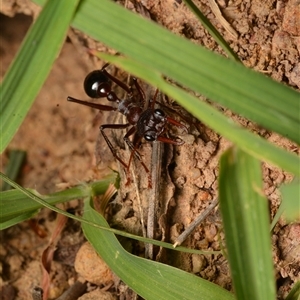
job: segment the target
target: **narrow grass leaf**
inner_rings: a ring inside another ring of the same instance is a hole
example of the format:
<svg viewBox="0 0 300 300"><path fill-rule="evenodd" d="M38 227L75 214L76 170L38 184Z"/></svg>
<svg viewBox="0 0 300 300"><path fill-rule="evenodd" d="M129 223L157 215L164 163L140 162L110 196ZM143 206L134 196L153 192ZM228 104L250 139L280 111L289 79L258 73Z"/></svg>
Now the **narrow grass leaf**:
<svg viewBox="0 0 300 300"><path fill-rule="evenodd" d="M226 243L231 272L233 279L234 288L238 299L257 299L255 300L276 299L275 282L272 259L268 204L266 199L263 195L262 188L262 173L259 161L235 147L228 150L221 158L219 184L219 193L220 207L224 226Z"/></svg>
<svg viewBox="0 0 300 300"><path fill-rule="evenodd" d="M0 220L0 230L3 230L13 226L17 224L32 218L33 217L38 213L38 210L35 210L22 214L17 215L14 217L9 218L7 221L4 221L1 217ZM0 196L1 198L1 194Z"/></svg>
<svg viewBox="0 0 300 300"><path fill-rule="evenodd" d="M281 197L281 202L279 207L272 221L271 226L271 230L274 230L273 229L280 218L282 215L288 222L299 221L300 219L300 203L299 194L300 188L299 179L297 178L292 182L288 184L283 185L280 187Z"/></svg>
<svg viewBox="0 0 300 300"><path fill-rule="evenodd" d="M300 300L300 281L299 281L295 283L292 289L288 295L285 299L286 300Z"/></svg>
<svg viewBox="0 0 300 300"><path fill-rule="evenodd" d="M218 31L211 23L203 14L194 3L193 1L189 0L184 0L184 1L197 17L203 26L215 40L223 49L228 56L230 58L238 62L240 62L240 60L237 55L237 54L233 52L229 45Z"/></svg>
<svg viewBox="0 0 300 300"><path fill-rule="evenodd" d="M1 135L0 148L0 152L2 153L18 129L47 77L64 41L70 22L80 0L72 1L68 1L52 0L47 2L39 16L28 32L22 46L5 76L0 89L0 106L1 118L0 131Z"/></svg>
<svg viewBox="0 0 300 300"><path fill-rule="evenodd" d="M169 96L176 99L180 103L196 117L211 128L233 142L245 151L253 156L262 160L267 161L293 173L300 176L300 170L298 166L300 165L300 159L294 153L290 153L274 145L255 134L250 132L238 125L233 121L225 116L219 111L207 103L202 101L188 93L184 90L168 83L162 78L161 74L134 61L128 58L114 56L98 53L100 57L115 64L120 67L135 75L139 74L140 78L151 83Z"/></svg>
<svg viewBox="0 0 300 300"><path fill-rule="evenodd" d="M282 205L284 210L283 214L285 219L289 222L298 221L300 221L300 198L299 196L300 192L300 188L299 179L297 179L290 183L282 186L280 187L281 197L282 197L282 201L281 205Z"/></svg>
<svg viewBox="0 0 300 300"><path fill-rule="evenodd" d="M87 239L91 243L98 253L117 276L142 297L149 300L166 299L174 300L183 299L213 300L218 299L235 299L232 294L218 286L196 276L178 269L156 262L134 256L127 252L120 244L115 235L110 232L99 230L86 224L82 224L83 231ZM84 208L84 218L89 220L102 226L109 227L104 218L94 210L90 204L90 200L86 198Z"/></svg>
<svg viewBox="0 0 300 300"><path fill-rule="evenodd" d="M26 158L26 152L21 150L13 150L9 152L9 160L8 164L6 168L6 172L7 176L13 180L16 180L17 177L24 162ZM5 182L1 184L1 191L9 190L11 188L9 184Z"/></svg>
<svg viewBox="0 0 300 300"><path fill-rule="evenodd" d="M0 223L6 222L19 216L25 214L35 211L43 207L43 203L39 203L34 200L28 195L26 195L22 189L15 189L7 191L0 193ZM54 205L59 203L63 203L71 200L80 198L85 197L90 195L94 195L94 193L103 194L106 190L109 184L116 182L116 174L114 173L109 176L105 178L100 181L94 182L90 184L81 185L62 191L61 191L45 196L40 195L37 191L30 189L26 190L33 194L37 196L45 201L50 205ZM1 177L3 177L1 172Z"/></svg>

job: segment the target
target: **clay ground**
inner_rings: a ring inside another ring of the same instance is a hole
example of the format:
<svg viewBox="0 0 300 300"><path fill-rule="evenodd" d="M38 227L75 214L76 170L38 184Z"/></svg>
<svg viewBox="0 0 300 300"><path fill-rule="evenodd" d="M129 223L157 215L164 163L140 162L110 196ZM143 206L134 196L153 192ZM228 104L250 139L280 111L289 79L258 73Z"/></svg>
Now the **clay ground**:
<svg viewBox="0 0 300 300"><path fill-rule="evenodd" d="M1 158L1 169L5 170L10 150L21 149L27 151L27 160L21 171L18 182L23 186L33 188L43 194L51 193L67 186L98 179L109 170L108 166L120 171L122 178L121 189L115 203L111 208L109 219L112 225L137 234L142 234L140 217L142 212L147 215L146 199L149 192L146 174L137 162L135 167L138 189L132 184L126 188L123 169L115 161L103 140L99 138L99 125L108 122L117 122L114 115L106 113L100 114L94 110L66 101L67 96L88 100L83 90L83 80L89 71L101 67L102 63L83 54L82 46L96 46L92 41L76 32L70 30L67 40L47 80L20 129ZM298 1L219 1L218 5L234 31L225 30L222 25L224 21L212 13L210 2L197 1L201 10L218 29L246 65L299 90L300 86L300 10ZM216 196L218 169L218 159L230 143L194 119L187 135L181 135L185 142L182 146L172 147L163 145L162 176L159 193L162 201L158 206L157 218L157 239L164 234L171 241L198 215L203 211ZM32 287L40 285L41 278L40 257L48 243L50 235L55 225L55 214L43 209L35 219L47 234L44 238L39 237L26 221L1 233L0 259L1 265L1 284L4 299L31 299ZM176 33L220 53L220 48L187 9L181 1L144 1L125 2L128 8L156 21ZM272 235L278 294L278 299L283 299L296 281L300 280L300 224L287 225L282 219L276 226ZM1 28L0 35L1 79L5 73L37 11L28 1L2 1ZM226 258L222 255L199 256L182 254L159 253L159 259L216 283L231 291L232 287ZM68 248L71 254L67 262L59 258L53 263L51 276L53 281L50 295L54 299L77 280L79 275L74 269L75 253L84 240L78 223L69 221L59 245L60 250ZM186 241L185 246L206 250L220 250L220 241L223 237L220 215L217 208L196 230ZM277 188L281 183L292 180L290 175L270 165L264 165L265 192L270 202L270 217L274 216L279 204L279 193ZM136 295L115 280L113 285L89 283L87 288L92 291L99 287L108 289L104 299L135 299ZM270 140L288 149L296 149L293 144L277 135L262 129L226 111L228 115ZM119 154L125 157L130 155L123 148L121 136L111 135L112 141L119 146ZM144 144L141 151L146 165L150 165L151 144ZM111 72L126 82L127 74L111 68ZM71 202L70 207L79 213L81 208L81 200ZM143 255L143 246L133 242L134 253ZM141 197L142 209L138 207L136 198L137 190ZM154 93L155 89L143 86L148 94Z"/></svg>

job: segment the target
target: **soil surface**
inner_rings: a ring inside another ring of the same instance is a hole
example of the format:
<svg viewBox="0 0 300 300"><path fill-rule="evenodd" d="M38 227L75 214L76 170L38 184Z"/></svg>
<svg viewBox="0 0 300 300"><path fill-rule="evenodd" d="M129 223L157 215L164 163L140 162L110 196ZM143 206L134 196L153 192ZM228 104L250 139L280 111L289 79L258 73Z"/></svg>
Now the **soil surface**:
<svg viewBox="0 0 300 300"><path fill-rule="evenodd" d="M1 172L8 165L10 150L19 149L26 151L27 159L21 171L18 182L23 186L32 188L45 195L78 183L99 179L112 168L119 171L121 176L121 188L109 211L108 218L111 225L139 235L143 234L142 221L146 223L149 205L147 201L153 190L148 188L148 176L139 162L135 161L130 175L131 184L126 186L126 176L122 167L114 158L99 133L99 124L123 122L117 114L99 112L67 101L67 95L88 101L83 89L83 80L90 71L101 68L103 63L85 54L83 47L99 48L103 51L112 51L71 29L65 44L47 80L18 132L1 158ZM180 113L184 120L189 120L188 133L177 130L173 133L183 139L185 143L180 146L142 144L141 154L146 166L151 166L152 149L162 152L160 186L158 193L160 201L155 211L155 238L172 241L217 197L218 159L230 143L174 105L171 107ZM195 1L200 9L217 28L241 59L244 64L296 89L300 90L300 2L295 0L283 1L203 1ZM48 245L50 237L56 225L55 213L42 209L33 222L25 222L1 232L0 258L1 274L0 282L3 299L31 299L32 289L42 284L41 255ZM69 220L58 244L58 248L51 270L50 298L55 299L76 282L88 281L86 285L88 292L81 299L138 299L138 297L103 266L84 240L79 223ZM214 51L222 53L221 49L182 2L173 0L167 1L143 0L123 3L127 8L155 21L172 31ZM278 299L284 299L295 282L300 280L300 224L287 224L281 219L272 233ZM1 28L0 35L1 77L2 79L18 49L31 23L40 10L29 1L2 1L1 5ZM232 285L227 259L222 255L194 255L182 253L171 254L154 248L154 258L200 276L232 291ZM220 239L224 238L219 212L217 208L201 223L186 241L185 246L204 250L221 251ZM271 165L264 165L265 193L270 203L270 217L274 217L280 202L278 188L282 183L291 181L291 175ZM260 128L226 110L227 115L273 142L287 149L297 149L291 142L275 134ZM124 146L121 133L108 134L124 161L129 159L130 153ZM110 66L107 71L125 82L132 80L127 74ZM83 203L79 200L70 202L66 208L79 213ZM142 245L133 242L130 246L135 254L143 256L145 250ZM148 96L154 95L156 89L140 83ZM46 234L42 237L33 229L34 225ZM161 102L170 104L171 100L159 95ZM104 281L99 279L100 271L103 275ZM220 12L214 9L216 4ZM94 277L91 270L96 270Z"/></svg>

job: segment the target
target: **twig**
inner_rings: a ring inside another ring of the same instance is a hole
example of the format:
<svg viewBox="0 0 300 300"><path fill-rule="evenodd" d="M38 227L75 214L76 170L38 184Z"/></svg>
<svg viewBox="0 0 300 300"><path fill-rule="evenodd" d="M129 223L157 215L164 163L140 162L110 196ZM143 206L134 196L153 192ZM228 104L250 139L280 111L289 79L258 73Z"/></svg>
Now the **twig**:
<svg viewBox="0 0 300 300"><path fill-rule="evenodd" d="M83 282L77 281L67 290L59 297L55 300L75 300L82 296L86 290L87 286L86 282Z"/></svg>
<svg viewBox="0 0 300 300"><path fill-rule="evenodd" d="M211 212L217 205L218 203L218 197L211 202L211 204L192 222L185 230L185 231L180 234L173 245L174 248L182 244L191 233Z"/></svg>
<svg viewBox="0 0 300 300"><path fill-rule="evenodd" d="M150 191L149 198L147 224L147 237L153 239L154 237L156 219L155 217L159 192L160 184L159 185L161 174L161 168L162 148L162 144L159 142L154 142L152 147L151 164L151 176L153 185ZM153 259L153 245L148 243L146 250L146 257Z"/></svg>
<svg viewBox="0 0 300 300"><path fill-rule="evenodd" d="M223 16L215 0L208 0L209 3L212 11L215 15L217 19L218 19L220 23L224 28L234 39L238 39L238 34L236 31L230 24Z"/></svg>

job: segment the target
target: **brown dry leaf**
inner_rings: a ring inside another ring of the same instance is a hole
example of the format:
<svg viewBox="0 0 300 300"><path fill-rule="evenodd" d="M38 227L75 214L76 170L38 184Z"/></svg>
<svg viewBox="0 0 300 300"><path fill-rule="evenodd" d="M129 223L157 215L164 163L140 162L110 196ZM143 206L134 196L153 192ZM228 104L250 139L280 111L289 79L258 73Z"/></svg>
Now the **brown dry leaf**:
<svg viewBox="0 0 300 300"><path fill-rule="evenodd" d="M63 215L59 214L57 217L57 223L55 229L52 234L50 240L48 247L43 251L42 256L41 263L42 261L43 275L42 282L43 296L43 300L47 300L48 298L51 279L50 277L51 265L58 240L58 238L64 227L67 221L67 217Z"/></svg>

